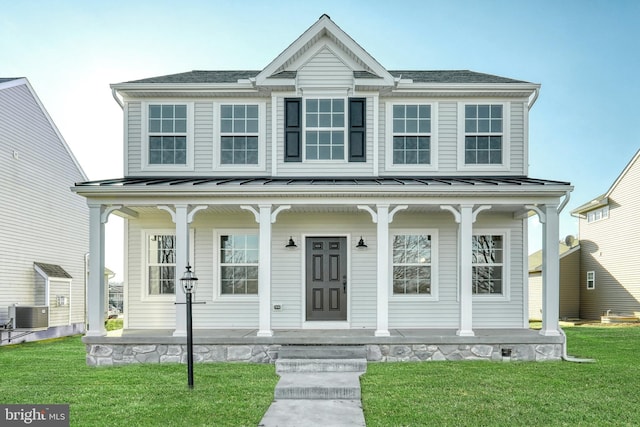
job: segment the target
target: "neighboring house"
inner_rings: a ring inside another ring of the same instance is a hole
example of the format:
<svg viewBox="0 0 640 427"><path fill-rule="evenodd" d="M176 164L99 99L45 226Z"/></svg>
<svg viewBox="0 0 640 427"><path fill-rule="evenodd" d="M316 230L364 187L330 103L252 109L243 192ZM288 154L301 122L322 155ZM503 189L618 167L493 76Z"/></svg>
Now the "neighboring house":
<svg viewBox="0 0 640 427"><path fill-rule="evenodd" d="M104 225L111 213L126 218L125 328L122 337L105 337L101 308L105 284L93 276L89 288L88 364L181 359L161 353L186 333L184 297L179 280L189 263L199 279L194 319L200 345L279 345L285 342L387 344L402 341L426 349L442 344L455 344L455 357L485 357L502 359L516 345L529 346L516 351L522 359L559 358L564 339L558 325L558 245L544 247L546 296L542 331L529 331L527 292L527 217L532 210L542 218L546 242L558 241L558 214L572 188L569 183L528 177L529 111L538 96L539 84L468 71L390 71L384 68L325 14L261 71L195 71L111 85L124 114L125 177L77 184L73 191L87 198L91 213L91 272L104 267ZM426 350L412 357L449 357L450 346L438 354ZM385 361L387 346L370 351L370 358ZM265 351L253 346L253 360ZM230 358L245 350L224 352Z"/></svg>
<svg viewBox="0 0 640 427"><path fill-rule="evenodd" d="M580 245L568 245L561 242L559 246L559 270L560 274L559 281L559 315L561 319L575 319L579 317L580 307ZM528 292L529 296L529 318L532 320L540 320L542 313L542 250L539 250L529 256L529 279L528 284L529 288Z"/></svg>
<svg viewBox="0 0 640 427"><path fill-rule="evenodd" d="M640 151L638 151L607 192L573 210L572 215L579 218L579 231L581 251L580 284L580 317L587 319L600 319L602 314L632 315L640 316L640 272L639 263L640 221L638 214L640 207Z"/></svg>
<svg viewBox="0 0 640 427"><path fill-rule="evenodd" d="M86 256L89 250L89 240L86 234L89 226L89 211L85 200L68 190L76 181L88 179L26 78L0 78L0 231L0 326L0 334L3 344L81 333L85 330L85 306Z"/></svg>

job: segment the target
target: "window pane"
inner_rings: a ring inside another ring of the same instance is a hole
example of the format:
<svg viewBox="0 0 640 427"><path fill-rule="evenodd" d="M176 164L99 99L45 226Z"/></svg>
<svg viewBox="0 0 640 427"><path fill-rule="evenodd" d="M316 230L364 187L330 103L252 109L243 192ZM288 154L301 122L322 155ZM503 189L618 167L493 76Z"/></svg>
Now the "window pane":
<svg viewBox="0 0 640 427"><path fill-rule="evenodd" d="M491 117L494 118L502 118L502 105L491 105Z"/></svg>
<svg viewBox="0 0 640 427"><path fill-rule="evenodd" d="M466 105L465 108L465 116L467 119L472 118L477 118L477 106L475 105Z"/></svg>
<svg viewBox="0 0 640 427"><path fill-rule="evenodd" d="M162 105L162 118L168 118L173 119L174 115L174 106L172 105Z"/></svg>
<svg viewBox="0 0 640 427"><path fill-rule="evenodd" d="M149 122L149 132L160 132L161 128L161 121L158 119L150 119Z"/></svg>
<svg viewBox="0 0 640 427"><path fill-rule="evenodd" d="M221 108L221 118L231 118L233 117L232 112L233 111L232 106L228 105L222 105Z"/></svg>
<svg viewBox="0 0 640 427"><path fill-rule="evenodd" d="M176 120L177 119L186 119L187 115L186 109L186 105L175 105L174 112Z"/></svg>
<svg viewBox="0 0 640 427"><path fill-rule="evenodd" d="M488 105L478 105L477 108L477 117L480 118L489 118L490 106Z"/></svg>
<svg viewBox="0 0 640 427"><path fill-rule="evenodd" d="M175 132L180 133L185 133L186 131L186 119L177 119L175 122Z"/></svg>
<svg viewBox="0 0 640 427"><path fill-rule="evenodd" d="M159 105L149 105L149 117L152 118L160 118L161 116L161 106Z"/></svg>

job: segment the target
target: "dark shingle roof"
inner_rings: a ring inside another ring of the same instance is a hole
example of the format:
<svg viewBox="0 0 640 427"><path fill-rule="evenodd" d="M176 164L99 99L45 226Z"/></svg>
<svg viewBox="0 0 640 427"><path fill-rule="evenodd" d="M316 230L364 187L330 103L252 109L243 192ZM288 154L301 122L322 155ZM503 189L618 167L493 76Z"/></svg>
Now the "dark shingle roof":
<svg viewBox="0 0 640 427"><path fill-rule="evenodd" d="M470 84L493 83L528 83L528 82L482 73L466 70L434 70L430 71L410 70L388 71L395 77L401 77L405 79L411 79L416 83L466 83ZM195 70L188 72L154 77L130 81L125 83L174 83L178 84L185 83L235 83L240 79L246 79L255 77L262 71L256 70L221 70L215 71ZM272 76L276 78L295 78L296 71L283 71ZM354 71L354 77L359 78L375 78L379 76L363 71Z"/></svg>
<svg viewBox="0 0 640 427"><path fill-rule="evenodd" d="M524 81L512 79L494 75L476 72L468 70L433 70L429 71L409 70L388 71L395 77L401 77L404 79L412 79L414 83L418 82L423 83L529 83Z"/></svg>
<svg viewBox="0 0 640 427"><path fill-rule="evenodd" d="M70 279L73 277L67 273L62 267L58 265L35 262L34 261L34 265L38 266L48 277L53 278L61 278Z"/></svg>

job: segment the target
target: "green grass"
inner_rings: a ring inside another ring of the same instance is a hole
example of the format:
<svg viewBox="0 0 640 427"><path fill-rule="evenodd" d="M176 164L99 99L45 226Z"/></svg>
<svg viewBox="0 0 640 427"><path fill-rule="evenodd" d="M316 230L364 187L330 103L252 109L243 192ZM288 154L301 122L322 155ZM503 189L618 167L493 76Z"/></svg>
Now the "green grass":
<svg viewBox="0 0 640 427"><path fill-rule="evenodd" d="M562 362L525 363L459 362L393 363L371 363L361 380L363 405L367 426L570 426L640 426L640 326L605 327L581 326L564 328L569 339L569 354L598 359L593 365ZM272 365L232 364L195 364L195 390L187 389L186 366L178 364L155 364L97 368L85 366L85 348L78 336L50 341L0 347L0 364L2 375L0 382L0 403L46 404L70 403L72 426L256 426L270 405L278 378Z"/></svg>
<svg viewBox="0 0 640 427"><path fill-rule="evenodd" d="M0 384L0 401L4 404L14 403L35 404L70 404L71 425L78 426L256 426L273 400L273 392L278 379L273 365L219 363L215 364L196 364L194 368L194 390L188 390L186 366L179 364L154 364L111 367L87 367L85 361L85 348L78 336L42 342L28 343L0 348L0 365L3 369Z"/></svg>
<svg viewBox="0 0 640 427"><path fill-rule="evenodd" d="M582 326L565 328L571 355L598 359L595 364L578 364L565 362L513 363L470 362L390 363L369 364L367 372L361 379L364 410L367 426L506 426L640 426L640 327L604 327Z"/></svg>

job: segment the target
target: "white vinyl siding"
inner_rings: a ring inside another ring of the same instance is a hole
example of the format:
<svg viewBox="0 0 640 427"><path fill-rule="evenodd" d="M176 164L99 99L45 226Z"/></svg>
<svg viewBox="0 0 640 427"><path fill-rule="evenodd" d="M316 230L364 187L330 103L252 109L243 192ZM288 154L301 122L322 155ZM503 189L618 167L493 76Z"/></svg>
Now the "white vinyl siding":
<svg viewBox="0 0 640 427"><path fill-rule="evenodd" d="M350 88L353 84L353 71L337 57L328 47L324 47L314 56L307 61L297 72L298 86L304 88L334 88L339 87Z"/></svg>
<svg viewBox="0 0 640 427"><path fill-rule="evenodd" d="M603 312L610 311L617 314L632 314L640 311L640 269L637 262L640 257L640 215L640 157L637 153L608 195L610 202L608 219L588 223L586 219L580 219L581 271L581 289L586 289L586 271L595 271L596 285L594 290L580 292L580 318L599 319Z"/></svg>
<svg viewBox="0 0 640 427"><path fill-rule="evenodd" d="M49 300L48 304L49 306L49 326L65 326L70 324L70 297L71 299L70 291L72 280L61 280L53 278L50 279ZM58 297L65 297L67 301L67 305L59 305L58 302L59 301Z"/></svg>
<svg viewBox="0 0 640 427"><path fill-rule="evenodd" d="M8 321L8 306L13 304L30 305L46 303L43 293L36 295L36 288L43 282L34 269L34 261L59 265L72 276L70 314L72 323L84 324L85 255L88 251L88 235L89 213L86 201L69 190L75 183L85 179L43 110L25 84L19 84L12 87L0 88L0 133L4 151L0 159L0 241L0 270L1 274L0 295L0 324ZM65 324L70 324L67 316Z"/></svg>

